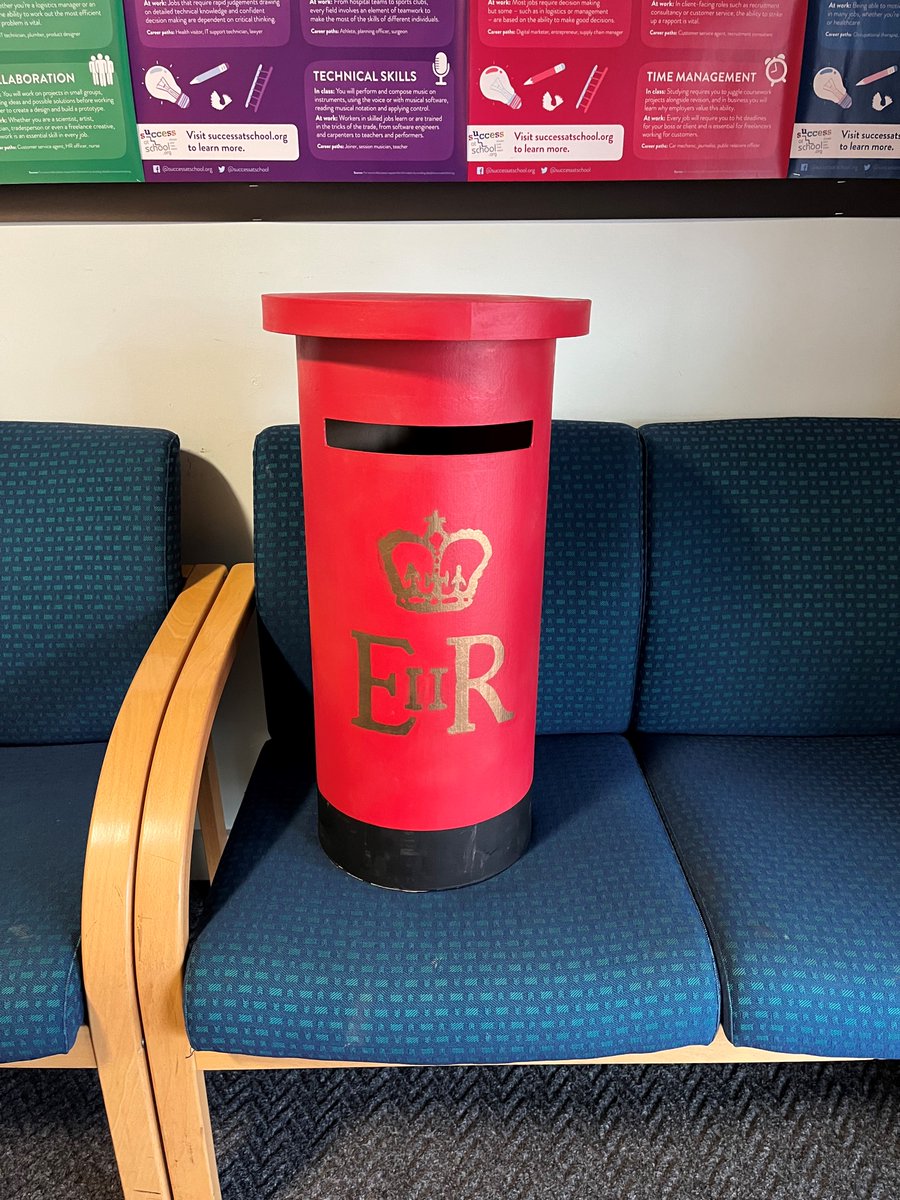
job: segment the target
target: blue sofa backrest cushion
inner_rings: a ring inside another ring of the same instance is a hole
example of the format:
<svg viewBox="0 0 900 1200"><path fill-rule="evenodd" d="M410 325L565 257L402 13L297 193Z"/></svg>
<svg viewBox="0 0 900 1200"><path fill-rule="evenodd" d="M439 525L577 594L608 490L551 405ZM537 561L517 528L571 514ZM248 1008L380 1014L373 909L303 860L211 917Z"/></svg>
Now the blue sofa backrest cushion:
<svg viewBox="0 0 900 1200"><path fill-rule="evenodd" d="M0 744L38 744L101 741L107 739L134 673L181 585L179 443L174 434L159 430L54 423L0 422Z"/></svg>
<svg viewBox="0 0 900 1200"><path fill-rule="evenodd" d="M583 422L553 422L537 730L544 733L625 731L630 720L639 636L642 579L641 458L637 432L628 426ZM311 729L311 664L298 426L271 427L259 434L254 451L254 530L258 621L268 724L271 736L298 738Z"/></svg>
<svg viewBox="0 0 900 1200"><path fill-rule="evenodd" d="M631 426L585 421L554 421L552 438L541 635L541 657L537 721L539 733L624 732L631 718L640 631L643 573L642 470L640 440Z"/></svg>
<svg viewBox="0 0 900 1200"><path fill-rule="evenodd" d="M787 418L649 425L640 431L646 454L648 569L646 621L636 709L636 727L646 732L800 735L875 734L900 730L900 420Z"/></svg>
<svg viewBox="0 0 900 1200"><path fill-rule="evenodd" d="M262 431L255 441L253 463L254 555L257 617L260 643L260 654L268 728L272 738L288 738L295 741L312 740L312 681L304 514L298 425L273 426Z"/></svg>

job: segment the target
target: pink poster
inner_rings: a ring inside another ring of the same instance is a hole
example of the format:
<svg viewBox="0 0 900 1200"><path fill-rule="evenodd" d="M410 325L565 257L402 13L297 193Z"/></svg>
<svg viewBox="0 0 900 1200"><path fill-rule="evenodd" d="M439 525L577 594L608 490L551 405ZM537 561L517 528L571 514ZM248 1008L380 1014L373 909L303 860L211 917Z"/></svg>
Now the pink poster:
<svg viewBox="0 0 900 1200"><path fill-rule="evenodd" d="M807 0L561 0L473 0L470 8L468 178L475 181L785 177L801 62Z"/></svg>

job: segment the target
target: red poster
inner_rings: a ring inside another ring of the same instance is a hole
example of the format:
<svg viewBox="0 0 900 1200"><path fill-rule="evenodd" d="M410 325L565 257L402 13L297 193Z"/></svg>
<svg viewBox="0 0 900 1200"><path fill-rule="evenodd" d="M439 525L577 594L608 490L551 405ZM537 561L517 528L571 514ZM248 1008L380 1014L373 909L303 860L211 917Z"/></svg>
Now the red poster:
<svg viewBox="0 0 900 1200"><path fill-rule="evenodd" d="M785 177L801 62L807 0L474 0L470 7L468 178L475 181Z"/></svg>

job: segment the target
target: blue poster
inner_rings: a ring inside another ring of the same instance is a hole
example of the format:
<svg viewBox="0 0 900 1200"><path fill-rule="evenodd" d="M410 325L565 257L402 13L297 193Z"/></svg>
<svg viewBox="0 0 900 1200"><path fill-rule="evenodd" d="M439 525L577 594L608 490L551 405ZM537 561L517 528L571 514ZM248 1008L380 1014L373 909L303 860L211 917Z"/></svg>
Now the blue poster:
<svg viewBox="0 0 900 1200"><path fill-rule="evenodd" d="M873 178L900 177L900 0L810 0L797 114L792 141L790 173L791 178Z"/></svg>

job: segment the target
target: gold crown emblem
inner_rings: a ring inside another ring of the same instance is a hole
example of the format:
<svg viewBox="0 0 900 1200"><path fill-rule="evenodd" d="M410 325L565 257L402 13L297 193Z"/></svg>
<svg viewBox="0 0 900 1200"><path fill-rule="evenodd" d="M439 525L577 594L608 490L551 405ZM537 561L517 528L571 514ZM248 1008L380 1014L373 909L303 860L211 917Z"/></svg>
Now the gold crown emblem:
<svg viewBox="0 0 900 1200"><path fill-rule="evenodd" d="M491 543L482 531L468 528L449 533L444 529L445 519L435 510L426 520L426 532L422 537L406 530L394 530L379 540L378 547L382 562L398 606L414 612L452 612L468 607L474 599L478 584L492 555ZM472 543L480 550L476 560L471 548Z"/></svg>

